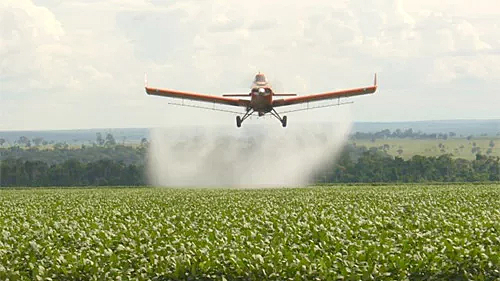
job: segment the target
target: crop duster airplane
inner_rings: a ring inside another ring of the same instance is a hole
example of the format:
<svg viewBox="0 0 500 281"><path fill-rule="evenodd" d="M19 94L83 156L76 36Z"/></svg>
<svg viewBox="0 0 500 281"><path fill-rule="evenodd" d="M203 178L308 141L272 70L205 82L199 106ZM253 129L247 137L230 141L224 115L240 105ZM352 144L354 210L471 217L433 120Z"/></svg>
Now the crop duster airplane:
<svg viewBox="0 0 500 281"><path fill-rule="evenodd" d="M246 111L242 117L236 116L236 123L237 127L241 127L242 122L256 112L259 117L269 113L280 121L284 128L287 124L287 116L281 117L275 108L292 105L307 103L308 107L304 109L293 110L282 113L305 110L316 108L340 105L340 98L369 94L375 93L377 86L377 78L375 73L374 84L371 86L323 93L300 96L295 94L279 93L275 93L266 78L264 74L259 72L256 75L248 94L226 94L221 96L209 95L197 93L180 91L169 89L163 89L148 87L146 82L145 90L147 94L152 95L191 100L197 101L208 102L215 104L220 104L245 108ZM338 99L338 103L334 104L313 107L309 108L309 102L311 102ZM239 114L239 112L218 109L207 107L196 106L173 103L173 104L235 113ZM245 97L248 99L238 99L235 97ZM288 98L279 98L275 99L275 97L290 97Z"/></svg>

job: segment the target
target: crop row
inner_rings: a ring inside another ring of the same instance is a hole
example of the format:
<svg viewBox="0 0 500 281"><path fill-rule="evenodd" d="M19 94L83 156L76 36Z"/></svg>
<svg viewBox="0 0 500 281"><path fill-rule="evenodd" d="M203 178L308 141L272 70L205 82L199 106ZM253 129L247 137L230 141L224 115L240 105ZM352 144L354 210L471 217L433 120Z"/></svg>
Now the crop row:
<svg viewBox="0 0 500 281"><path fill-rule="evenodd" d="M170 189L150 188L128 189L74 189L8 190L0 191L0 280L101 280L105 279L140 280L263 280L408 280L457 279L490 280L500 277L500 185L456 185L449 186L317 187L313 188L241 190L227 189Z"/></svg>

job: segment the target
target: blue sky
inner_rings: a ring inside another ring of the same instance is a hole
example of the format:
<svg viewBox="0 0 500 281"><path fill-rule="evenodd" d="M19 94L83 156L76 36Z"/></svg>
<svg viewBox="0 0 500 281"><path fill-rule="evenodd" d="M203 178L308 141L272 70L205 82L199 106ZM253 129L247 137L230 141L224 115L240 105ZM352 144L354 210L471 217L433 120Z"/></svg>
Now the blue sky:
<svg viewBox="0 0 500 281"><path fill-rule="evenodd" d="M500 5L495 1L486 0L468 1L347 0L305 1L175 1L104 1L8 0L0 2L0 130L100 128L105 127L154 127L176 124L216 123L234 127L234 116L206 111L168 106L169 100L145 95L143 77L146 71L151 86L215 94L246 92L256 71L265 72L277 90L305 94L370 85L375 71L379 77L379 91L373 96L351 98L355 103L344 109L333 108L355 121L399 121L443 119L500 119ZM326 118L321 111L294 116L318 119Z"/></svg>

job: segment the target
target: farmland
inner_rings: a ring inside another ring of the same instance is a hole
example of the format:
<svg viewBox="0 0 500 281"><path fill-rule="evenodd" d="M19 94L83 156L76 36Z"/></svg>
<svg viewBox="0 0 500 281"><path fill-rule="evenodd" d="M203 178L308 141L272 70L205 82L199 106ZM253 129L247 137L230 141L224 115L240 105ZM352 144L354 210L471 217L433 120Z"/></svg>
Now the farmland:
<svg viewBox="0 0 500 281"><path fill-rule="evenodd" d="M170 280L263 280L406 280L452 279L490 280L500 278L500 185L403 185L399 186L342 186L289 189L166 189L154 188L50 189L0 190L0 280L101 280L105 279Z"/></svg>
<svg viewBox="0 0 500 281"><path fill-rule="evenodd" d="M405 159L408 159L415 155L428 156L437 156L445 154L452 154L454 158L461 158L469 160L475 159L477 153L491 156L500 157L500 138L496 137L476 137L470 140L463 138L451 138L446 140L440 139L402 139L398 138L388 139L377 139L373 141L367 140L355 140L350 142L356 146L375 147L384 150L391 156L399 156ZM491 142L494 146L490 146Z"/></svg>

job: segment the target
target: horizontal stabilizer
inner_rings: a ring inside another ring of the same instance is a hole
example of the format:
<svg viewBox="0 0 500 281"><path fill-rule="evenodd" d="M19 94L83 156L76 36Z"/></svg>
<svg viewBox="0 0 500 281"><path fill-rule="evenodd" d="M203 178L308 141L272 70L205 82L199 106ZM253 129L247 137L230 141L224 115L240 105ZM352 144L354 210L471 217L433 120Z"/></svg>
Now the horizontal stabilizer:
<svg viewBox="0 0 500 281"><path fill-rule="evenodd" d="M281 94L283 93L278 94L274 93L276 94L273 94L273 96L297 96L297 94L290 93L288 94Z"/></svg>

